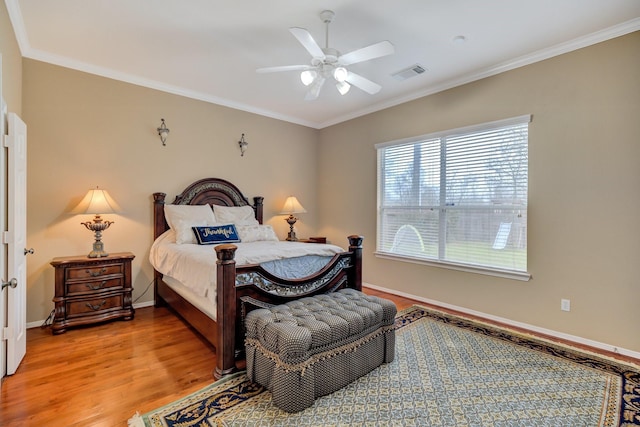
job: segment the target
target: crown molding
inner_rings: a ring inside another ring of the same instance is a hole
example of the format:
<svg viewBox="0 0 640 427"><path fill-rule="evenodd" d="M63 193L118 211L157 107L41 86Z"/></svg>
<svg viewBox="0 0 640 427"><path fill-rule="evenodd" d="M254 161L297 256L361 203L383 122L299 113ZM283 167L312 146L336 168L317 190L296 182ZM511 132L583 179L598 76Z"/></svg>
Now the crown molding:
<svg viewBox="0 0 640 427"><path fill-rule="evenodd" d="M5 3L8 13L20 51L23 57L30 49L30 45L28 39L23 17L17 0L5 0Z"/></svg>
<svg viewBox="0 0 640 427"><path fill-rule="evenodd" d="M586 47L640 30L640 17L620 24L562 43L521 56L462 76L454 79L449 80L403 97L371 105L366 108L319 124L320 129L375 112L411 101L446 90L512 70Z"/></svg>

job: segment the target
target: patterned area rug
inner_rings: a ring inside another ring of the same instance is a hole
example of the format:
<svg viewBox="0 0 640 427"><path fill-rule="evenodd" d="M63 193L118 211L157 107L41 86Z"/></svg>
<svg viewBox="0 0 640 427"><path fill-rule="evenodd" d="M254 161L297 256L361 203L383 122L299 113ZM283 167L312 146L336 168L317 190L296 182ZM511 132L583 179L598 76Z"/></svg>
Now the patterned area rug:
<svg viewBox="0 0 640 427"><path fill-rule="evenodd" d="M295 414L286 413L272 405L270 392L249 382L243 372L226 378L178 401L141 416L137 415L128 422L130 426L176 427L237 426L490 426L580 427L603 426L640 426L640 367L626 364L497 327L425 308L415 306L397 314L396 357L394 362L382 366L333 394L319 398L312 407Z"/></svg>

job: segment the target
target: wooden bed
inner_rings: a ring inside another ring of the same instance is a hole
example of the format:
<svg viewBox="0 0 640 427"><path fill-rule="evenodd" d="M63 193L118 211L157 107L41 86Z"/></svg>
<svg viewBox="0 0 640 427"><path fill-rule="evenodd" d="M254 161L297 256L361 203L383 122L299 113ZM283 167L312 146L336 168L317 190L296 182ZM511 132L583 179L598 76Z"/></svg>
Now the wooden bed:
<svg viewBox="0 0 640 427"><path fill-rule="evenodd" d="M215 246L217 261L217 275L216 322L206 315L166 284L161 273L154 271L155 306L168 305L216 348L216 367L213 374L216 379L236 371L236 359L242 356L244 348L244 331L243 320L247 312L255 308L284 303L301 297L331 292L347 287L361 290L362 280L362 236L353 235L348 237L349 244L348 251L335 255L329 264L316 274L302 279L287 280L276 277L257 265L236 266L234 258L237 247L232 244L222 244ZM175 197L173 204L192 205L252 206L257 220L261 225L263 218L263 197L254 197L252 205L234 184L219 178L207 178L195 182ZM169 229L164 215L165 193L153 193L154 240Z"/></svg>

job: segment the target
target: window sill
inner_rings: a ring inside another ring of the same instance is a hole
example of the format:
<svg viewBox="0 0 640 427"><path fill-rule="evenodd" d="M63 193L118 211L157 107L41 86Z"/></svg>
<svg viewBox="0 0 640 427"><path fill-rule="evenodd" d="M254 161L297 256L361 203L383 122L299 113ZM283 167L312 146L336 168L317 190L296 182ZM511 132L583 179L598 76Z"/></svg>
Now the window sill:
<svg viewBox="0 0 640 427"><path fill-rule="evenodd" d="M468 265L442 261L434 261L411 257L381 252L374 252L375 257L386 259L423 265L454 270L486 275L523 281L529 281L532 277L530 273L526 272L522 272L493 268Z"/></svg>

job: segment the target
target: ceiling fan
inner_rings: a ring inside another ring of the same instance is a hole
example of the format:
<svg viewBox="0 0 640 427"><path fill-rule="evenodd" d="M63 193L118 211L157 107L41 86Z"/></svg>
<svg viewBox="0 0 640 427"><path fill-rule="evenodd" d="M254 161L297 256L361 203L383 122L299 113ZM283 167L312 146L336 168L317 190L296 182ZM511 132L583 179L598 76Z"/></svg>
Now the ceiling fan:
<svg viewBox="0 0 640 427"><path fill-rule="evenodd" d="M349 65L374 59L394 53L394 46L388 41L384 41L341 55L339 51L329 47L329 26L335 15L333 11L325 10L320 13L320 17L326 25L326 34L325 47L321 48L307 30L303 28L293 27L288 29L311 55L312 59L310 65L294 65L259 68L255 72L264 73L286 71L302 71L300 77L304 85L310 87L304 100L315 100L318 96L323 85L328 78L333 78L340 94L345 95L352 85L370 94L375 94L380 91L381 86L366 78L344 68Z"/></svg>

